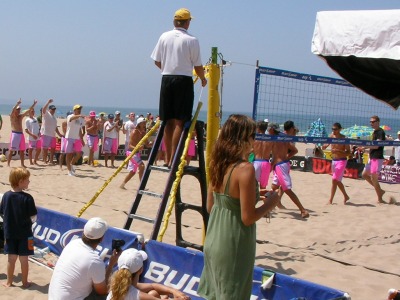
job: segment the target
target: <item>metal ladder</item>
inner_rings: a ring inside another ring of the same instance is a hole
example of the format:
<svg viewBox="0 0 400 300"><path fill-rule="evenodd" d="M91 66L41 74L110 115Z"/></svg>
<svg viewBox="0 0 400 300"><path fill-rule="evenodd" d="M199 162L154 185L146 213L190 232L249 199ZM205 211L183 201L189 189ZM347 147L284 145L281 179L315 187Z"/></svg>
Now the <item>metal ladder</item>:
<svg viewBox="0 0 400 300"><path fill-rule="evenodd" d="M172 186L174 182L186 140L189 134L190 122L185 123L173 160L172 164L170 169L154 165L154 164L164 133L166 123L162 122L148 159L148 162L141 181L135 198L127 217L124 227L128 231L132 225L133 219L153 224L152 232L149 239L156 240L159 233L162 221L169 198ZM208 220L208 214L206 210L206 204L207 192L204 153L204 123L198 120L195 127L198 139L198 147L199 167L184 166L183 176L188 175L196 177L199 181L201 192L201 204L199 206L182 202L180 190L180 185L179 185L176 197L175 211L176 219L176 245L183 247L191 247L202 251L202 246L191 242L185 241L182 236L182 215L187 210L195 210L201 214L203 221L203 226L207 226ZM145 195L160 199L159 207L155 218L136 214L144 194ZM146 187L152 171L165 172L169 173L167 181L162 194L157 193L147 190Z"/></svg>

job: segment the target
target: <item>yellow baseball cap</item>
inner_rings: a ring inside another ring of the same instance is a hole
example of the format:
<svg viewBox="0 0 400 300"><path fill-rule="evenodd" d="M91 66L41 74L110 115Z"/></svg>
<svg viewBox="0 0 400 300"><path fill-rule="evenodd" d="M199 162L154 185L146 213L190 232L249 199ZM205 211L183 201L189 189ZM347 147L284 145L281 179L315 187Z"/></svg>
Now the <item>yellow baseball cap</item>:
<svg viewBox="0 0 400 300"><path fill-rule="evenodd" d="M73 106L73 110L79 109L83 107L82 106L78 104L77 104Z"/></svg>
<svg viewBox="0 0 400 300"><path fill-rule="evenodd" d="M180 8L182 9L177 10L174 15L174 19L177 20L186 20L193 19L193 15L192 17L191 14L189 10L185 8Z"/></svg>

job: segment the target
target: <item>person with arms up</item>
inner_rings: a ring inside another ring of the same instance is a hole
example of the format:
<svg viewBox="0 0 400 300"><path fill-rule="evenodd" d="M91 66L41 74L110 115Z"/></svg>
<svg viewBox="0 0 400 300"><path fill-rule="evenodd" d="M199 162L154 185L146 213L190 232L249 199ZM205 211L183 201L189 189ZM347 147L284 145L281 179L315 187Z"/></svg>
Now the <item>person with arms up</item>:
<svg viewBox="0 0 400 300"><path fill-rule="evenodd" d="M160 93L160 100L159 111L161 121L166 122L164 137L164 141L166 148L165 166L170 168L182 132L184 123L191 119L194 100L194 85L192 77L193 71L193 67L200 79L203 87L207 84L201 60L199 43L197 38L188 33L188 31L192 18L190 11L183 7L175 12L173 23L175 28L161 35L151 55L157 67L161 69L162 79Z"/></svg>
<svg viewBox="0 0 400 300"><path fill-rule="evenodd" d="M8 254L7 273L7 280L3 285L7 287L13 286L13 280L16 261L19 259L21 265L22 287L27 289L31 284L28 280L29 267L28 256L34 254L32 224L36 221L37 211L33 197L24 191L28 188L30 181L30 172L24 168L12 168L10 172L9 179L12 190L4 193L0 206L0 214L4 221L4 233L5 243L4 252Z"/></svg>
<svg viewBox="0 0 400 300"><path fill-rule="evenodd" d="M113 268L116 264L120 254L114 249L109 261L108 266L106 266L96 250L97 246L101 243L108 228L107 222L100 218L96 217L88 220L84 226L82 238L75 239L69 242L62 252L57 262L50 282L48 296L48 300L69 300L73 299L77 300L86 299L89 295L94 297L89 299L94 299L96 295L107 295L108 291L108 282Z"/></svg>
<svg viewBox="0 0 400 300"><path fill-rule="evenodd" d="M173 299L190 300L190 297L176 289L155 283L140 283L139 278L143 271L143 261L147 259L147 256L146 252L130 248L131 249L124 250L118 259L118 270L113 274L110 285L110 292L108 295L107 300L145 300L168 299Z"/></svg>
<svg viewBox="0 0 400 300"><path fill-rule="evenodd" d="M12 131L10 141L9 151L7 159L7 164L10 168L10 163L13 155L13 151L18 151L20 156L21 166L25 167L24 163L25 155L24 151L26 150L25 139L23 132L23 128L22 124L23 118L29 114L30 110L32 110L36 104L38 100L34 100L33 104L29 109L22 113L21 112L21 107L20 105L22 102L20 98L14 106L10 115L11 129Z"/></svg>
<svg viewBox="0 0 400 300"><path fill-rule="evenodd" d="M25 121L25 131L28 135L29 145L28 154L30 162L30 165L38 165L37 160L38 162L39 158L41 151L41 150L40 127L37 119L35 116L35 110L32 108L29 112L29 116ZM35 151L35 155L33 159L33 151Z"/></svg>
<svg viewBox="0 0 400 300"><path fill-rule="evenodd" d="M381 189L378 179L383 163L384 159L384 146L371 146L365 147L365 146L360 148L364 150L369 148L369 159L363 170L362 177L372 186L373 186L377 195L377 204L387 203L382 199L385 191ZM386 135L384 130L380 126L380 118L375 115L370 118L370 125L374 130L372 136L372 141L381 141L386 140Z"/></svg>
<svg viewBox="0 0 400 300"><path fill-rule="evenodd" d="M41 137L41 141L43 162L46 163L54 164L54 156L56 144L56 132L60 137L64 136L59 132L57 125L57 120L55 116L56 106L52 104L54 99L49 99L45 105L42 109L42 118ZM50 147L50 156L48 159L48 150Z"/></svg>
<svg viewBox="0 0 400 300"><path fill-rule="evenodd" d="M255 178L255 173L253 165L247 161L254 143L256 126L255 122L249 117L242 115L231 115L223 126L212 151L210 163L210 178L207 199L207 210L210 214L204 248L204 266L197 293L207 299L250 299L253 279L253 272L255 260L256 242L256 222L273 209L278 202L278 196L276 192L268 192L263 198L263 204L255 206L260 197L258 184Z"/></svg>
<svg viewBox="0 0 400 300"><path fill-rule="evenodd" d="M348 195L342 182L342 179L346 168L347 162L347 157L351 154L350 145L348 144L331 144L332 163L332 183L330 199L329 198L328 204L333 204L333 199L335 195L338 186L344 197L344 205L350 198ZM328 137L333 138L338 138L343 139L346 137L340 133L342 127L340 123L334 123L332 127L332 134ZM325 144L321 147L324 151L330 144Z"/></svg>

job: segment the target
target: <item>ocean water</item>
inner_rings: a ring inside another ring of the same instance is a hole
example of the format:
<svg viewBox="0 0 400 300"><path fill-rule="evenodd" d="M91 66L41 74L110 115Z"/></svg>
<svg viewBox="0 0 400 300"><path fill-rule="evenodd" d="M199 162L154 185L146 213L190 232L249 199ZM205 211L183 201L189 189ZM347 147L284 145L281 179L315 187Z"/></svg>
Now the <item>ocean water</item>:
<svg viewBox="0 0 400 300"><path fill-rule="evenodd" d="M94 110L98 114L102 112L106 112L106 115L112 113L114 114L117 110L121 112L121 117L126 121L130 112L134 112L138 116L141 114L145 116L150 112L155 118L158 114L158 108L135 108L113 107L91 106L83 107L82 114L88 115L90 111ZM56 117L66 117L66 113L71 110L72 110L72 106L63 106L55 104L57 108L56 113ZM234 113L243 114L250 116L253 114L251 112L235 111L224 111L222 113L221 124L223 124L229 116L229 115ZM14 105L8 104L0 104L0 115L9 115ZM207 107L203 104L199 114L198 120L205 122L207 122ZM43 103L38 103L36 109L36 116L39 108L44 105ZM22 105L22 110L29 108L31 104ZM193 114L195 113L195 109L197 108L197 104L195 103Z"/></svg>
<svg viewBox="0 0 400 300"><path fill-rule="evenodd" d="M312 122L316 121L318 117L312 117L299 114L284 114L272 113L265 117L271 122L279 123L283 130L283 123L288 120L292 120L300 130L299 135L304 135L310 127ZM328 134L332 131L330 129L333 123L338 122L345 128L356 125L363 126L370 126L369 121L369 116L362 117L358 116L334 115L321 115L319 117L325 126ZM97 106L85 107L84 105L82 113L87 114L92 110L96 111L96 113L105 112L106 114L113 113L117 110L121 112L121 115L124 120L128 120L127 116L130 112L134 112L138 116L142 113L145 117L149 111L154 117L158 115L158 108L140 108L108 107ZM384 116L380 116L381 120L381 125L388 125L392 130L385 130L386 133L396 137L397 133L400 129L400 119L387 118ZM229 115L234 113L246 115L252 117L252 112L234 111L222 111L221 125L225 122ZM56 115L59 117L65 117L68 111L72 110L72 106L63 106L57 105ZM12 109L13 105L9 104L0 104L0 115L9 115ZM207 108L204 104L199 114L198 120L207 122ZM23 105L22 109L28 108L28 105ZM41 107L40 103L37 107Z"/></svg>

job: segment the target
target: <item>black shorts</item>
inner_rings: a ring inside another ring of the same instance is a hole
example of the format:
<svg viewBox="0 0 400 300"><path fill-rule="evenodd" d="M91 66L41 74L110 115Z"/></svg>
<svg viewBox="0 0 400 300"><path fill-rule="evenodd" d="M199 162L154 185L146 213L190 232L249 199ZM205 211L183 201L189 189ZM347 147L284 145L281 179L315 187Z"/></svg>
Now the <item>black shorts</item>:
<svg viewBox="0 0 400 300"><path fill-rule="evenodd" d="M162 80L160 94L160 104L159 106L160 120L165 121L172 119L176 119L184 121L188 121L191 119L193 107L194 99L194 86L192 77L187 76L171 75L163 75Z"/></svg>
<svg viewBox="0 0 400 300"><path fill-rule="evenodd" d="M33 238L26 238L24 239L6 239L6 241L4 247L4 253L7 254L17 255L22 256L26 256L33 255L34 253L33 242Z"/></svg>

